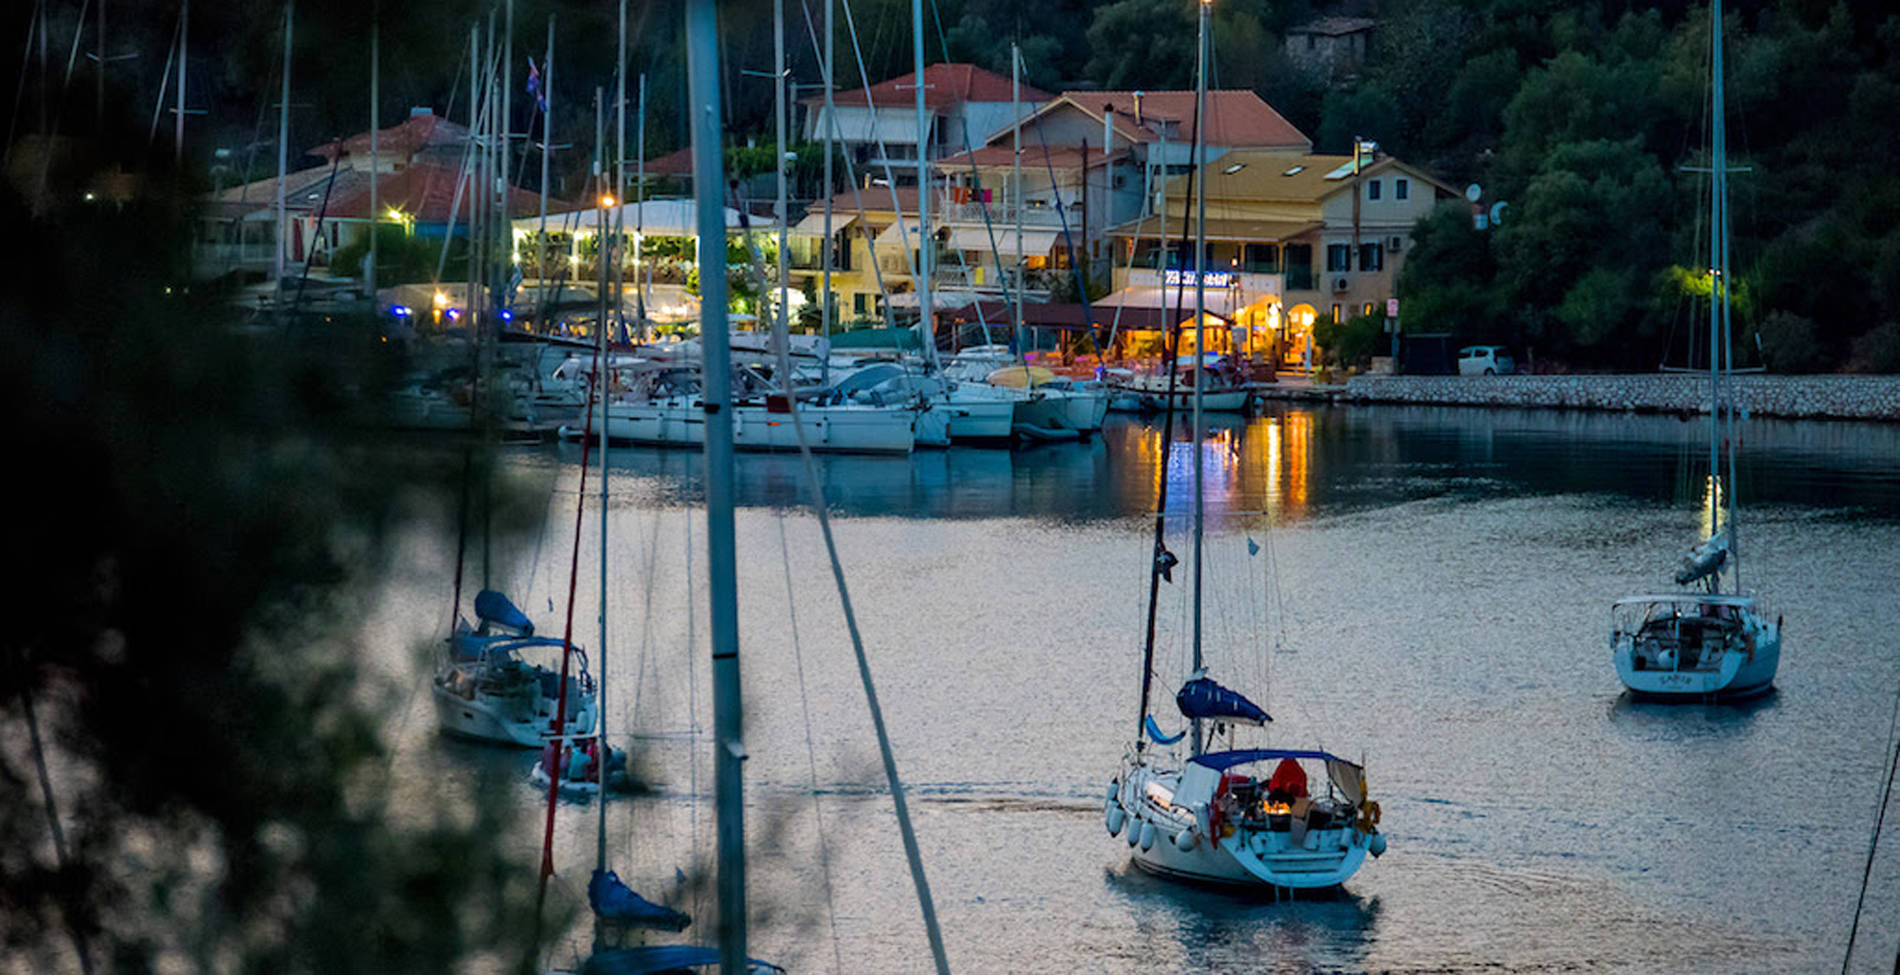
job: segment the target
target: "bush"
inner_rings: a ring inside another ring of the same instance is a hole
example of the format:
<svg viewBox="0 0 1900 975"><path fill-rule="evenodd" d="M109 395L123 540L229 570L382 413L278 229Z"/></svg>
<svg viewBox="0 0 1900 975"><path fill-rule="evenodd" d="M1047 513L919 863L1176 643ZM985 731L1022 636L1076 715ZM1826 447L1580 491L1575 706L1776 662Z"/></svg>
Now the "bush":
<svg viewBox="0 0 1900 975"><path fill-rule="evenodd" d="M1776 311L1768 314L1759 325L1756 333L1762 354L1768 367L1779 373L1800 373L1814 371L1820 360L1820 354L1816 342L1814 321L1789 311Z"/></svg>
<svg viewBox="0 0 1900 975"><path fill-rule="evenodd" d="M1900 322L1886 322L1868 331L1853 342L1851 357L1847 365L1847 371L1869 373L1900 373Z"/></svg>
<svg viewBox="0 0 1900 975"><path fill-rule="evenodd" d="M1328 363L1339 366L1364 366L1379 347L1379 341L1383 334L1384 318L1374 315L1361 315L1340 324L1329 316L1316 320L1313 326L1314 341L1320 346Z"/></svg>

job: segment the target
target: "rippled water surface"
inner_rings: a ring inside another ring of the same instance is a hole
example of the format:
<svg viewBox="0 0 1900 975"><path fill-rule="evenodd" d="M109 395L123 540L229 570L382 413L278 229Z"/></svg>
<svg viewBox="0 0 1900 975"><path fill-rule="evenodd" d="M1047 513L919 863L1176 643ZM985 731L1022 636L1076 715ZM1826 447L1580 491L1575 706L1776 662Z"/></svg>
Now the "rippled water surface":
<svg viewBox="0 0 1900 975"><path fill-rule="evenodd" d="M1744 581L1787 619L1777 692L1751 705L1653 706L1622 697L1605 645L1610 600L1661 586L1698 530L1706 443L1701 425L1654 417L1444 409L1287 407L1170 446L1169 547L1188 557L1186 519L1197 458L1206 479L1206 648L1216 672L1273 713L1271 741L1363 756L1392 846L1333 898L1278 903L1148 878L1101 826L1101 794L1134 730L1150 520L1162 450L1154 424L1116 418L1097 442L1008 451L956 449L900 458L825 458L820 467L854 603L904 777L953 967L961 971L1839 971L1879 798L1890 713L1900 685L1900 430L1892 426L1753 421L1745 426ZM930 962L852 653L797 457L740 456L738 512L753 953L801 971L923 972ZM608 730L634 747L657 792L607 808L608 857L624 878L710 921L710 897L682 880L713 855L700 459L689 453L615 448L609 555ZM406 805L425 810L486 789L524 812L511 843L536 851L540 824L525 755L439 739L425 692L397 718ZM490 578L555 634L565 608L579 450L568 445L513 452L508 468L549 502L547 529L494 551ZM373 626L406 667L445 627L454 540L418 539ZM1853 967L1890 971L1900 937L1900 842L1880 847ZM595 805L560 806L556 894L579 898L594 857ZM1179 570L1160 601L1159 679L1172 685L1187 671L1187 575ZM599 504L589 498L580 554L579 639L598 647ZM570 965L585 946L576 933L548 959Z"/></svg>

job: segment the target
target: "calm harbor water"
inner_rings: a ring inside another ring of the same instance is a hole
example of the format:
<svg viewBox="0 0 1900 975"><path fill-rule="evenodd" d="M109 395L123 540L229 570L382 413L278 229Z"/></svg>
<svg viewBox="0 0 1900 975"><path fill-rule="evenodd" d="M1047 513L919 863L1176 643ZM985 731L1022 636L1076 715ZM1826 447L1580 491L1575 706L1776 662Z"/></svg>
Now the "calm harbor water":
<svg viewBox="0 0 1900 975"><path fill-rule="evenodd" d="M1169 546L1185 559L1193 465L1205 470L1207 653L1218 677L1250 693L1275 716L1269 740L1363 756L1392 846L1333 898L1277 903L1157 880L1138 872L1101 824L1101 794L1134 730L1150 516L1162 453L1155 424L1117 418L1095 443L820 460L851 591L904 777L953 967L961 971L1839 971L1878 801L1890 711L1900 684L1895 586L1900 561L1900 428L1755 420L1744 425L1744 580L1788 621L1777 692L1748 706L1651 706L1622 697L1605 645L1610 600L1661 586L1698 530L1706 447L1702 425L1662 417L1419 408L1282 406L1247 420L1218 419L1205 442L1170 445ZM738 517L754 953L799 971L924 972L930 962L840 609L796 456L740 456ZM686 882L713 855L700 458L690 453L616 447L611 509L608 730L634 747L657 792L607 808L609 860L638 890L711 920L710 894ZM524 783L530 756L439 739L425 692L395 718L403 806L422 811L497 794L526 813L509 842L539 848L538 796ZM549 500L547 529L497 551L491 580L556 634L565 603L579 448L559 445L510 453L509 470ZM419 687L425 649L444 627L453 539L418 539L371 625L400 676ZM1889 971L1900 939L1900 843L1888 838L1876 863L1853 970ZM556 894L581 899L594 854L595 806L561 806ZM1160 680L1171 686L1187 672L1187 573L1178 570L1161 603ZM588 499L576 634L598 647L598 501ZM570 964L585 947L576 933L548 958Z"/></svg>

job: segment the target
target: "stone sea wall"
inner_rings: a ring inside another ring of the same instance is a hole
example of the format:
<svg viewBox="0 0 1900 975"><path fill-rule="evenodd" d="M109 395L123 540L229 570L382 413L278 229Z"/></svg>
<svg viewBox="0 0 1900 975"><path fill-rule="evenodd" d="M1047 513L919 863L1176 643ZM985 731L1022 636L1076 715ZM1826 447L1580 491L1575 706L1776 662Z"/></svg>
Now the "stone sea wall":
<svg viewBox="0 0 1900 975"><path fill-rule="evenodd" d="M1706 375L1680 373L1629 375L1443 376L1355 376L1343 386L1313 388L1312 393L1325 395L1337 402L1395 403L1527 408L1554 408L1673 413L1707 413L1709 406L1709 383ZM1900 422L1900 375L1838 375L1786 376L1751 374L1729 378L1724 395L1752 416L1853 419Z"/></svg>

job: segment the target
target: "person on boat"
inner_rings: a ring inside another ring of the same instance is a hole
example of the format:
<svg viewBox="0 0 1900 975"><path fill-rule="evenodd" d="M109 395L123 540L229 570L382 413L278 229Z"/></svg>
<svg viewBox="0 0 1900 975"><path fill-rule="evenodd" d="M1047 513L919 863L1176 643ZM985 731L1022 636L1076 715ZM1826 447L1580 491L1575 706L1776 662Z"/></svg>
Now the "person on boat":
<svg viewBox="0 0 1900 975"><path fill-rule="evenodd" d="M1293 758L1283 758L1276 767L1268 781L1268 801L1274 803L1285 803L1290 804L1296 800L1308 797L1308 780L1304 770Z"/></svg>

